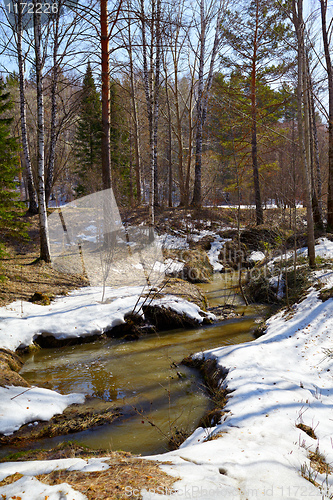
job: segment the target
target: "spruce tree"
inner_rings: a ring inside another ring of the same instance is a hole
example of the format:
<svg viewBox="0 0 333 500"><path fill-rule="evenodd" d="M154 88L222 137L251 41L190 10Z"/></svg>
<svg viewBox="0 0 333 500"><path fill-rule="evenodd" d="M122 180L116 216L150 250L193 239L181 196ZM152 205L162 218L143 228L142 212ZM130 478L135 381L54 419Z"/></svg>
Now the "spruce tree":
<svg viewBox="0 0 333 500"><path fill-rule="evenodd" d="M83 81L81 103L75 141L76 151L77 165L78 183L76 188L76 192L78 196L86 195L97 191L102 188L101 157L102 120L101 113L101 100L96 88L91 68L90 62L88 62L87 69Z"/></svg>
<svg viewBox="0 0 333 500"><path fill-rule="evenodd" d="M127 204L130 197L130 180L129 140L129 136L124 107L124 97L121 93L121 85L116 81L112 79L110 87L110 156L113 181L113 187L118 203Z"/></svg>
<svg viewBox="0 0 333 500"><path fill-rule="evenodd" d="M12 103L10 99L10 94L7 90L5 82L0 77L0 231L4 239L8 236L21 236L24 234L22 231L25 225L17 217L23 207L19 200L19 193L16 189L17 185L17 177L20 166L19 146L16 138L11 135L11 124L14 118L9 116L12 108ZM0 257L3 257L4 247L0 246Z"/></svg>

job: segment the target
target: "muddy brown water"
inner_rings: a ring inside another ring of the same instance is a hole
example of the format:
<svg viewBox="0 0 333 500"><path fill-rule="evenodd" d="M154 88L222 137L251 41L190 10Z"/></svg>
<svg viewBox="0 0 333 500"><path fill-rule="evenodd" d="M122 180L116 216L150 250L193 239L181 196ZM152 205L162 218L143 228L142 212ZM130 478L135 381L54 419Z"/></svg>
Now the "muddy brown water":
<svg viewBox="0 0 333 500"><path fill-rule="evenodd" d="M201 328L189 330L175 330L147 336L135 341L128 341L117 339L98 340L92 343L53 349L43 349L27 357L21 375L32 384L44 386L62 393L79 392L90 396L89 404L97 406L105 402L123 409L123 417L109 425L104 425L80 433L39 441L33 445L39 448L50 448L62 441L74 440L93 449L122 450L144 455L159 453L167 450L170 436L178 432L193 432L202 416L210 407L209 398L197 371L179 364L183 358L191 354L220 346L240 343L253 340L253 332L259 317L265 312L263 308L255 308L244 307L241 300L234 292L231 282L222 275L216 275L211 284L199 285L213 307L225 303L236 305L238 310L244 312L244 316Z"/></svg>

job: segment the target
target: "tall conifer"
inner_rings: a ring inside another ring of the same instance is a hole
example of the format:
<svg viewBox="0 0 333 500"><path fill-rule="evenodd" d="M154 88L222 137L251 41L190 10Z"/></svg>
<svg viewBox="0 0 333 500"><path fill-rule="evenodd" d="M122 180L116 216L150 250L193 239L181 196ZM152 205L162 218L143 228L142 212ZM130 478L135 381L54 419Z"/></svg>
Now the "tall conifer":
<svg viewBox="0 0 333 500"><path fill-rule="evenodd" d="M16 177L20 166L19 149L17 139L11 136L11 123L13 119L9 114L12 107L12 103L10 99L10 94L7 90L5 82L0 77L0 228L3 234L14 233L23 226L16 219L19 203L18 199L19 193L16 189L17 183Z"/></svg>
<svg viewBox="0 0 333 500"><path fill-rule="evenodd" d="M226 67L248 79L249 84L248 97L251 104L251 152L253 175L254 195L256 207L256 220L258 225L263 224L263 214L259 174L260 168L258 153L258 133L257 129L258 113L258 87L259 83L269 84L271 80L276 81L283 75L289 62L287 58L288 54L288 47L287 43L289 32L276 2L267 0L244 0L241 5L237 5L237 10L229 11L225 17L222 27L222 31L225 42L229 49L226 56L222 57L222 61Z"/></svg>
<svg viewBox="0 0 333 500"><path fill-rule="evenodd" d="M101 100L96 88L91 68L90 62L88 62L87 69L83 80L82 97L76 135L76 154L78 166L77 169L79 180L76 191L79 196L86 195L90 193L95 192L102 188L101 157L101 139L102 135L101 114Z"/></svg>

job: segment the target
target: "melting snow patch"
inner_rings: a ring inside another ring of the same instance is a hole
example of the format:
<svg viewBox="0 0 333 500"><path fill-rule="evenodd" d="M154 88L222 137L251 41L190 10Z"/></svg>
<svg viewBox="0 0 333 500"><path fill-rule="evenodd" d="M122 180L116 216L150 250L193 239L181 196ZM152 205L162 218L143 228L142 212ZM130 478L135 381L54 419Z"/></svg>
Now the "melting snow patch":
<svg viewBox="0 0 333 500"><path fill-rule="evenodd" d="M42 420L46 421L52 418L56 414L60 414L68 406L74 403L83 403L85 399L84 394L76 394L62 395L54 391L47 389L35 387L30 388L14 386L8 386L6 387L0 387L0 398L1 402L0 415L0 433L6 435L11 434L25 424L29 422L34 422L38 420Z"/></svg>

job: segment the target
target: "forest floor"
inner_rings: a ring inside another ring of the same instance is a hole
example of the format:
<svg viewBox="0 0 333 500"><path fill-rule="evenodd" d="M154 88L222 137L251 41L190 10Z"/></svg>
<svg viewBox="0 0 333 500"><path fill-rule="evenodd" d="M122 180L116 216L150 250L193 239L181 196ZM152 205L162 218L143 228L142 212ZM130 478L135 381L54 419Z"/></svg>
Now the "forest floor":
<svg viewBox="0 0 333 500"><path fill-rule="evenodd" d="M57 295L65 295L70 291L88 285L87 280L82 276L61 273L48 264L39 260L39 226L38 215L23 218L27 223L27 232L30 239L20 240L8 237L4 240L7 254L0 263L1 286L0 291L0 306L8 304L17 300L29 300L35 292L39 292L48 296L52 299Z"/></svg>
<svg viewBox="0 0 333 500"><path fill-rule="evenodd" d="M89 285L87 279L82 275L62 273L55 269L51 265L39 260L39 244L38 215L23 218L27 223L28 240L20 240L6 237L0 232L0 239L6 246L7 255L0 263L0 307L17 300L28 300L36 291L47 296L52 300L56 295L65 295L71 291ZM156 230L160 234L176 232L180 229L190 234L194 230L198 231L208 229L219 231L224 229L237 227L237 208L212 207L200 210L190 210L181 208L163 209L157 210L156 217ZM265 226L272 228L277 227L292 227L292 214L289 210L275 209L266 209L265 214ZM138 226L144 223L148 224L148 211L146 207L123 211L121 215L124 223L134 226ZM253 226L255 221L254 209L243 209L240 213L240 226ZM298 225L302 226L305 214L303 209L298 209ZM183 221L188 221L187 228Z"/></svg>

